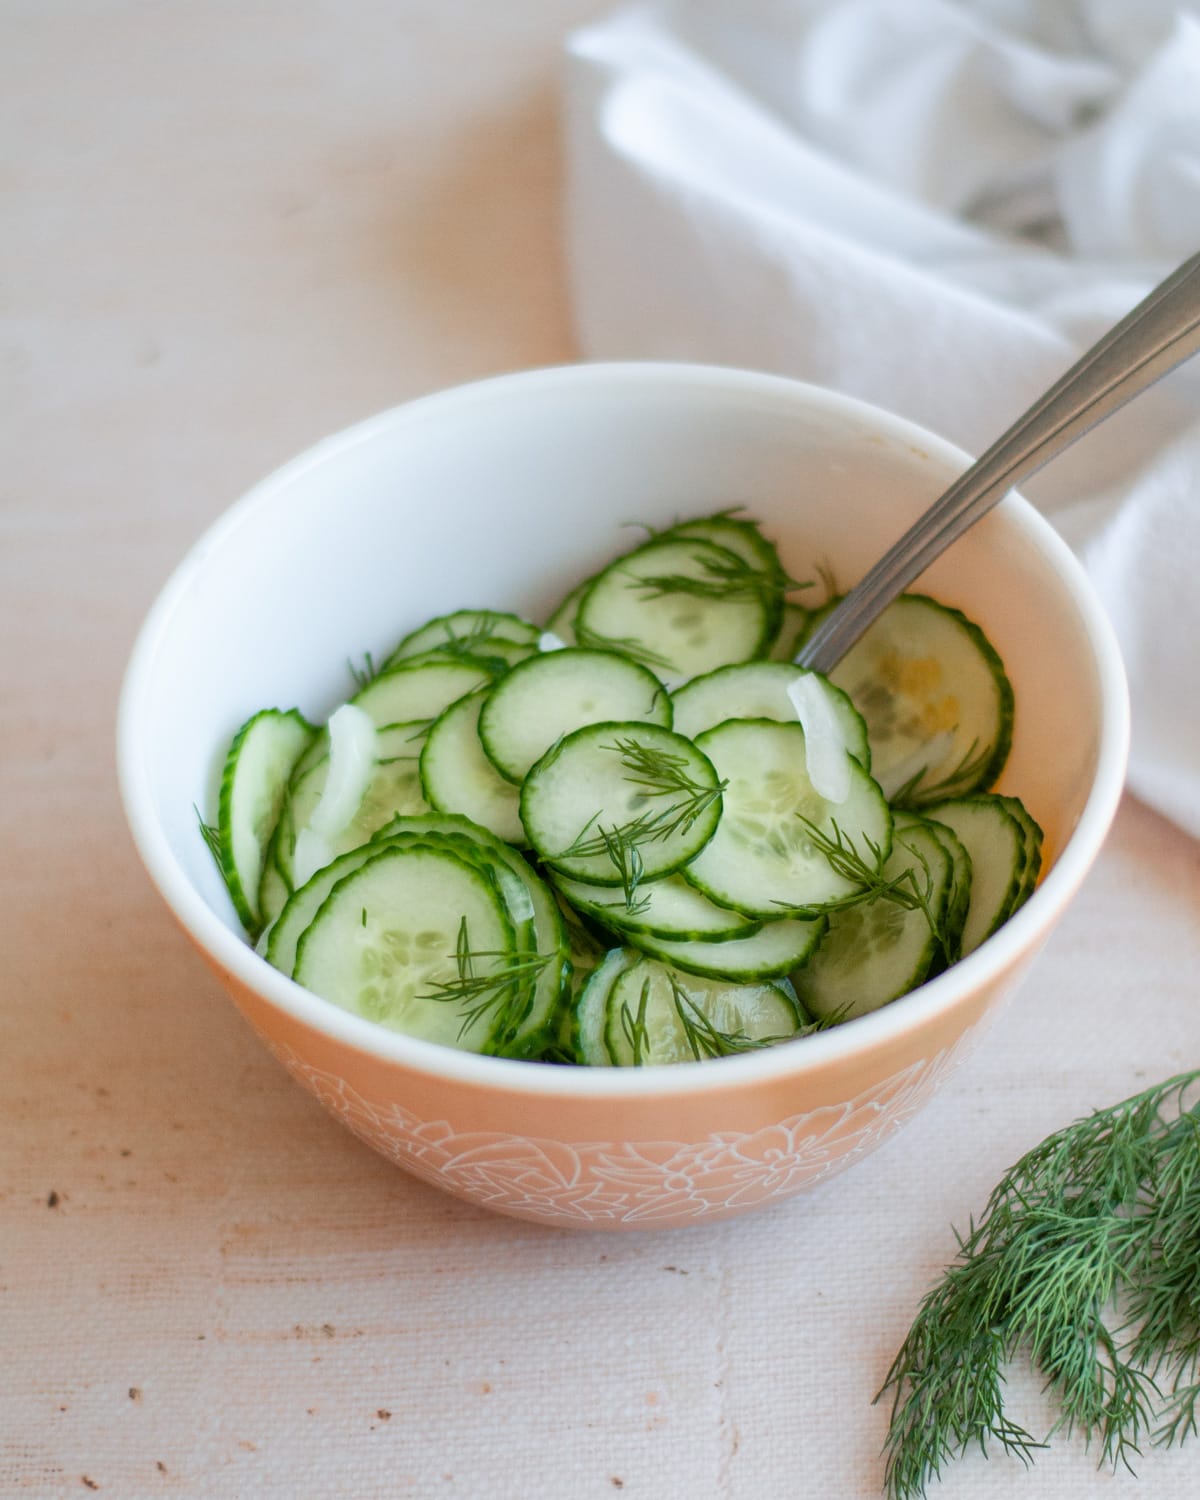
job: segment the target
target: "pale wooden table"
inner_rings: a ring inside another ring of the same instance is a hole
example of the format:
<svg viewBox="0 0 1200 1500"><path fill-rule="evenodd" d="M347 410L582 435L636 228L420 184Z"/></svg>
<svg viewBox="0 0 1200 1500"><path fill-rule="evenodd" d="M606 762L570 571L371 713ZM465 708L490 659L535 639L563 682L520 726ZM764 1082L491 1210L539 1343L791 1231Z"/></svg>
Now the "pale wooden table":
<svg viewBox="0 0 1200 1500"><path fill-rule="evenodd" d="M0 1496L426 1496L867 1497L878 1493L884 1414L869 1403L921 1293L1004 1165L1058 1123L1200 1060L1200 848L1151 813L1129 804L1082 896L985 1048L891 1146L812 1197L712 1229L621 1237L575 1236L490 1217L407 1179L341 1131L266 1056L168 918L134 857L114 788L112 737L118 684L140 617L185 547L250 481L323 434L406 397L477 375L573 357L560 262L555 88L562 34L600 7L582 0L207 3L65 0L52 7L12 0L0 6L1 189L0 374L4 749L0 828L4 963L0 980ZM1004 1461L960 1464L939 1494L1071 1497L1132 1490L1064 1441L1026 1478ZM1194 1495L1198 1452L1155 1459L1140 1494ZM1036 1410L1031 1384L1017 1378L1016 1400Z"/></svg>

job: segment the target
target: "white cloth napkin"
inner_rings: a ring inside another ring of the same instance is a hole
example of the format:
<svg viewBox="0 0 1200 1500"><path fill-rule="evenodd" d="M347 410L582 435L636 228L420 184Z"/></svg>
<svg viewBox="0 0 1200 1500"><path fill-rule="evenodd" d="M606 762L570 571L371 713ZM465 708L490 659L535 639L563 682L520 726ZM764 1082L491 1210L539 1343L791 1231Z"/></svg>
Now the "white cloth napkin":
<svg viewBox="0 0 1200 1500"><path fill-rule="evenodd" d="M780 371L889 407L978 453L1094 339L1200 243L1200 7L1128 0L663 0L623 8L571 37L567 73L568 255L577 335L586 358L687 358ZM1142 797L1200 837L1200 359L1119 414L1024 488L1079 551L1104 599L1125 650L1135 711L1130 785Z"/></svg>

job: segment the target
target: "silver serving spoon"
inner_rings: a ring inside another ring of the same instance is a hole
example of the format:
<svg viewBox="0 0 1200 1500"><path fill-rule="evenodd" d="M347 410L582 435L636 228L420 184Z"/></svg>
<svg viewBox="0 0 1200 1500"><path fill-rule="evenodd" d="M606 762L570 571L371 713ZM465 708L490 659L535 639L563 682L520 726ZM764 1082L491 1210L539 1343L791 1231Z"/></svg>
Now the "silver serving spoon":
<svg viewBox="0 0 1200 1500"><path fill-rule="evenodd" d="M805 667L828 673L881 613L934 559L1014 487L1046 464L1081 436L1200 349L1200 256L1188 259L1106 334L930 506L841 601L804 645L795 660Z"/></svg>

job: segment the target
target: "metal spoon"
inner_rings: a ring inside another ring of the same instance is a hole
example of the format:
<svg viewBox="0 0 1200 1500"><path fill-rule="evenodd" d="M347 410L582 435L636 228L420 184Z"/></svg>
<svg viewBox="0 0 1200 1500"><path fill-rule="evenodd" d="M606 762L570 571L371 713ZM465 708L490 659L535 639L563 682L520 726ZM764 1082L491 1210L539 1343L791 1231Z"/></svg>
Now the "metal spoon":
<svg viewBox="0 0 1200 1500"><path fill-rule="evenodd" d="M1082 435L1200 349L1200 256L1188 259L1106 334L931 505L842 600L807 641L795 659L802 666L828 673L892 600L908 586L936 557L1019 483L1042 467Z"/></svg>

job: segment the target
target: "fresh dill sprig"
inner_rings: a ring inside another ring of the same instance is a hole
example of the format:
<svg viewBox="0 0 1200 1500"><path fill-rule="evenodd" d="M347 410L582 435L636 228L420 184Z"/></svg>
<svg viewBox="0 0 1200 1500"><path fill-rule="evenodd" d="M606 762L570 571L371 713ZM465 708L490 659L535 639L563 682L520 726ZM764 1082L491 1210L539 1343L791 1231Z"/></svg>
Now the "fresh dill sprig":
<svg viewBox="0 0 1200 1500"><path fill-rule="evenodd" d="M363 663L361 667L355 665L352 660L347 659L347 667L358 691L365 689L379 674L384 668L387 663L376 664L371 652L367 651L363 655Z"/></svg>
<svg viewBox="0 0 1200 1500"><path fill-rule="evenodd" d="M815 583L794 579L784 568L774 547L763 538L761 521L745 513L746 505L738 504L702 516L679 520L663 528L644 527L649 536L656 540L700 541L713 543L724 550L733 550L747 573L753 573L783 595L812 588ZM730 522L743 533L753 533L765 546L759 564L732 549L726 548L704 525L709 522ZM703 565L716 578L722 572L706 559ZM726 567L725 573L731 578L739 575ZM692 592L687 589L671 589L670 592Z"/></svg>
<svg viewBox="0 0 1200 1500"><path fill-rule="evenodd" d="M940 910L935 908L936 879L925 855L900 835L895 840L913 856L914 863L892 877L885 875L881 848L865 834L864 841L871 856L870 862L860 854L852 838L832 819L832 839L807 817L798 815L815 847L836 874L853 884L856 888L842 896L812 907L797 907L780 902L790 914L803 918L823 914L829 915L855 907L886 900L906 910L920 910L947 963L954 961L955 940L946 922L947 909L944 901Z"/></svg>
<svg viewBox="0 0 1200 1500"><path fill-rule="evenodd" d="M683 573L634 575L630 587L644 597L655 598L679 594L719 601L778 600L783 594L808 588L811 584L793 579L781 567L768 569L757 567L746 558L730 553L727 558L698 555L699 570L697 574Z"/></svg>
<svg viewBox="0 0 1200 1500"><path fill-rule="evenodd" d="M210 853L224 875L225 865L222 840L218 827L206 822L198 807L193 805L200 833Z"/></svg>
<svg viewBox="0 0 1200 1500"><path fill-rule="evenodd" d="M460 1038L489 1011L496 1012L498 1033L508 1036L524 1017L530 987L553 955L516 954L503 950L477 950L471 948L467 918L463 915L458 929L454 959L457 971L457 979L432 982L433 990L416 998L457 1003L462 1008L462 1020L458 1034ZM492 964L486 973L476 973L476 963L481 960L500 960L500 964Z"/></svg>
<svg viewBox="0 0 1200 1500"><path fill-rule="evenodd" d="M493 642L507 639L498 633L494 622L483 621L462 634L456 634L452 628L447 628L446 639L431 648L436 653L453 660L466 660L484 667L492 677L505 675L511 664L503 654L488 652Z"/></svg>
<svg viewBox="0 0 1200 1500"><path fill-rule="evenodd" d="M649 898L637 899L637 892L644 875L644 861L636 842L614 830L601 830L598 835L604 840L605 850L620 879L625 911L632 915L644 911L649 904Z"/></svg>
<svg viewBox="0 0 1200 1500"><path fill-rule="evenodd" d="M735 1055L772 1046L780 1042L791 1039L791 1035L774 1035L751 1039L743 1030L727 1031L719 1027L684 990L674 974L669 974L673 1003L690 1050L697 1061Z"/></svg>
<svg viewBox="0 0 1200 1500"><path fill-rule="evenodd" d="M805 1022L792 1032L752 1037L743 1030L725 1030L716 1023L684 989L677 975L667 969L666 977L671 989L673 1007L688 1048L696 1061L737 1055L796 1040L841 1023L846 1018L842 1012L830 1017ZM629 1000L623 1000L619 1014L621 1030L631 1050L633 1066L642 1066L649 1060L650 1044L647 1014L653 980L648 976L641 985L636 1012L630 1009Z"/></svg>
<svg viewBox="0 0 1200 1500"><path fill-rule="evenodd" d="M236 870L218 827L206 822L198 807L193 804L200 834L216 865L219 874L244 923L249 927L256 923L256 918L244 910L246 903L239 884Z"/></svg>
<svg viewBox="0 0 1200 1500"><path fill-rule="evenodd" d="M1178 1076L1052 1134L1013 1166L993 1190L982 1217L959 1241L957 1258L926 1297L876 1399L893 1395L884 1485L891 1500L917 1500L950 1460L975 1444L986 1454L990 1441L1028 1463L1043 1443L1008 1418L1003 1406L1004 1368L1021 1350L1029 1354L1061 1412L1050 1433L1077 1431L1100 1451L1101 1463L1131 1468L1145 1445L1169 1446L1197 1433L1200 1377L1200 1069Z"/></svg>
<svg viewBox="0 0 1200 1500"><path fill-rule="evenodd" d="M599 823L599 814L591 815L569 847L561 851L556 859L607 856L619 873L627 904L632 911L633 894L645 871L637 846L665 840L677 832L685 832L718 800L728 783L724 779L712 787L696 781L689 775L687 758L640 744L632 739L620 739L601 748L620 754L627 777L646 799L673 796L679 799L655 811L644 812L624 823L605 829ZM636 874L636 879L628 880L626 876Z"/></svg>
<svg viewBox="0 0 1200 1500"><path fill-rule="evenodd" d="M871 856L870 862L859 851L852 837L845 833L836 820L832 820L833 838L829 837L818 825L803 815L798 814L814 846L834 872L856 888L843 896L811 908L786 907L800 916L829 913L886 899L909 910L922 909L935 936L939 936L940 925L932 909L933 876L926 859L905 843L923 868L925 880L923 887L911 866L892 878L882 874L885 862L880 846L864 833L863 840Z"/></svg>
<svg viewBox="0 0 1200 1500"><path fill-rule="evenodd" d="M626 773L624 779L635 785L645 796L652 797L680 794L699 800L701 812L720 794L727 782L715 787L696 781L689 773L687 756L640 743L634 738L626 736L600 748L620 754Z"/></svg>
<svg viewBox="0 0 1200 1500"><path fill-rule="evenodd" d="M646 531L648 536L664 538L683 527L709 521L736 520L742 524L757 530L761 529L758 521L745 514L746 507L742 502L699 516L681 517L661 527L657 527L645 522L623 523L627 525L635 525Z"/></svg>
<svg viewBox="0 0 1200 1500"><path fill-rule="evenodd" d="M581 648L611 652L625 656L654 671L671 671L674 665L670 660L633 637L611 637L590 629L576 620L572 628L576 644Z"/></svg>
<svg viewBox="0 0 1200 1500"><path fill-rule="evenodd" d="M636 1016L631 1012L627 1001L622 1003L620 1014L620 1022L623 1033L632 1050L632 1066L639 1067L644 1065L649 1049L647 1018L647 1011L652 981L647 977L642 983Z"/></svg>
<svg viewBox="0 0 1200 1500"><path fill-rule="evenodd" d="M475 649L497 638L497 627L495 621L484 619L472 625L465 631L460 633L452 624L445 625L445 639L435 644L432 649L453 654L469 654Z"/></svg>
<svg viewBox="0 0 1200 1500"><path fill-rule="evenodd" d="M696 1061L729 1056L774 1045L792 1037L783 1035L751 1038L743 1030L727 1031L719 1027L686 992L675 974L668 971L666 977L671 989L673 1006L688 1047ZM636 1012L631 1009L628 1001L623 1001L619 1015L622 1032L631 1049L633 1066L643 1066L650 1060L650 1044L647 1015L653 980L648 976L641 985Z"/></svg>
<svg viewBox="0 0 1200 1500"><path fill-rule="evenodd" d="M834 903L835 907L859 904L885 896L892 897L900 881L885 879L881 871L885 862L881 847L866 834L862 838L873 859L869 862L860 854L852 837L845 833L836 819L831 820L832 839L813 821L802 814L797 814L811 842L835 874L858 887L856 891ZM912 904L905 899L900 904ZM822 910L831 909L823 904Z"/></svg>
<svg viewBox="0 0 1200 1500"><path fill-rule="evenodd" d="M894 807L915 808L945 799L955 794L958 789L975 781L994 755L994 746L986 745L981 749L976 749L979 743L977 738L972 741L955 766L934 782L928 782L929 766L922 766L898 788L891 793L889 800Z"/></svg>
<svg viewBox="0 0 1200 1500"><path fill-rule="evenodd" d="M646 901L637 899L636 893L644 875L644 862L638 846L667 838L679 829L689 827L699 813L689 814L687 804L678 804L654 814L646 814L606 829L598 823L598 815L593 815L583 826L571 845L558 855L557 859L581 859L606 856L618 875L626 911L632 915L645 909Z"/></svg>

